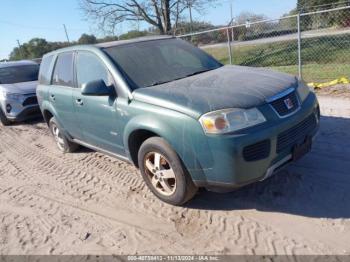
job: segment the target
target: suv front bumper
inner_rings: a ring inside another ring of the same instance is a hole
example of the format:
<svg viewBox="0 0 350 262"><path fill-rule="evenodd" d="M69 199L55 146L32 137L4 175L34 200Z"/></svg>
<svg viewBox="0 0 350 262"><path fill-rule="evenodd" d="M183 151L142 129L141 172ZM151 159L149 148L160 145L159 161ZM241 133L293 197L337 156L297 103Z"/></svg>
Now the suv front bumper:
<svg viewBox="0 0 350 262"><path fill-rule="evenodd" d="M8 99L1 101L0 102L1 109L8 120L13 121L22 121L34 118L39 117L41 116L41 112L38 104L37 103L33 103L26 105L25 103L26 99L30 99L29 98L33 99L35 97L33 96L26 96L25 99L20 101ZM8 106L10 106L10 110L7 109Z"/></svg>
<svg viewBox="0 0 350 262"><path fill-rule="evenodd" d="M194 183L200 187L220 187L237 188L254 182L263 180L271 176L289 163L293 161L293 148L297 145L302 144L306 137L315 137L319 128L319 106L315 95L312 93L304 102L299 110L295 114L283 119L277 118L266 126L257 126L244 133L216 136L207 136L207 142L208 152L203 151L197 152L197 158L202 168L189 170L194 178ZM264 154L264 158L252 159L248 160L244 153L247 148L251 148L255 145L263 144L265 141L270 150L257 149L256 153ZM294 134L298 134L297 138L290 143L285 143L283 148L282 146L285 138L280 136L287 133L286 137L294 137ZM205 177L205 179L195 180L196 177ZM308 122L312 121L312 125L304 125Z"/></svg>
<svg viewBox="0 0 350 262"><path fill-rule="evenodd" d="M7 116L7 117L10 121L19 122L32 119L35 118L41 117L42 115L39 106L30 106L23 109L23 110L14 116Z"/></svg>

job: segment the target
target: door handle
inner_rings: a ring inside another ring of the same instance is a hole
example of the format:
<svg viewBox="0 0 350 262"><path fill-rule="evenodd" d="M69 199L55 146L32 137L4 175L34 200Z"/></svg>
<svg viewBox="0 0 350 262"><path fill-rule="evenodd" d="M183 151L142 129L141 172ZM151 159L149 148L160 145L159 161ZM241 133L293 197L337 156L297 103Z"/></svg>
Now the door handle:
<svg viewBox="0 0 350 262"><path fill-rule="evenodd" d="M76 99L75 101L77 105L82 106L83 104L83 100L81 99Z"/></svg>
<svg viewBox="0 0 350 262"><path fill-rule="evenodd" d="M50 97L52 101L55 101L55 95L51 94Z"/></svg>

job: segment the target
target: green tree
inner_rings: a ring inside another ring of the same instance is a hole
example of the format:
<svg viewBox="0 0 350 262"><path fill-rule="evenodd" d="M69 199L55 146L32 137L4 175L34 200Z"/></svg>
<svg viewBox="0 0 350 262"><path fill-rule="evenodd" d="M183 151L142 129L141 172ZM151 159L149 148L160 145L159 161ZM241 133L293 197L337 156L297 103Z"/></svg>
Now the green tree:
<svg viewBox="0 0 350 262"><path fill-rule="evenodd" d="M19 47L15 47L12 51L9 56L10 60L14 60L29 59L40 58L45 54L51 51L61 48L66 47L70 45L71 44L67 42L48 42L47 40L40 38L34 38L29 41L28 42L23 44Z"/></svg>
<svg viewBox="0 0 350 262"><path fill-rule="evenodd" d="M79 44L93 44L97 43L97 39L94 35L82 34L78 41Z"/></svg>
<svg viewBox="0 0 350 262"><path fill-rule="evenodd" d="M332 27L346 27L350 25L350 19L349 21L350 14L350 10L348 9L342 10L322 13L313 15L303 16L301 22L302 29L305 30L325 28ZM296 12L304 13L330 9L349 5L350 2L335 0L298 0Z"/></svg>
<svg viewBox="0 0 350 262"><path fill-rule="evenodd" d="M117 41L118 39L118 37L116 36L105 36L107 37L97 39L98 43L109 42L113 41Z"/></svg>
<svg viewBox="0 0 350 262"><path fill-rule="evenodd" d="M191 32L191 28L193 32L197 32L201 31L208 30L215 28L216 27L212 24L207 22L193 21L192 24L189 22L179 22L177 25L176 34L186 34Z"/></svg>
<svg viewBox="0 0 350 262"><path fill-rule="evenodd" d="M333 0L298 0L297 5L297 10L303 13L306 12L321 10L329 9L340 6L341 5L346 3L345 1Z"/></svg>
<svg viewBox="0 0 350 262"><path fill-rule="evenodd" d="M327 12L320 14L313 14L301 17L301 26L302 30L308 30L325 28L334 27L350 27L350 8L342 10ZM288 15L294 15L300 13L304 13L313 12L317 11L330 9L338 7L348 6L350 3L349 1L329 0L297 0L297 4L296 8L290 11ZM297 26L296 24L296 20L290 19L283 22L284 26L292 28Z"/></svg>
<svg viewBox="0 0 350 262"><path fill-rule="evenodd" d="M23 44L20 48L18 47L14 48L10 55L10 60L28 59L39 58L43 56L43 54L44 54L52 50L52 48L49 42L48 43L45 39L39 38L33 38L28 42Z"/></svg>
<svg viewBox="0 0 350 262"><path fill-rule="evenodd" d="M149 34L147 31L142 31L132 30L128 32L119 36L120 41L121 40L125 40L139 37L146 36Z"/></svg>

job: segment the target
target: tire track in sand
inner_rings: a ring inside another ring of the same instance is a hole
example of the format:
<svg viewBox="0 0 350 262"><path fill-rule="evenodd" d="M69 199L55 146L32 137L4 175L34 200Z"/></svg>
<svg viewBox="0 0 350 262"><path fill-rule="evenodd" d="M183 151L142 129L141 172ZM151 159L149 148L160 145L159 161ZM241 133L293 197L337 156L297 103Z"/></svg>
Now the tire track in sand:
<svg viewBox="0 0 350 262"><path fill-rule="evenodd" d="M98 153L83 153L64 155L52 153L52 141L47 140L45 147L37 147L35 139L28 139L20 133L9 128L5 132L1 130L0 134L4 143L0 144L0 152L6 152L5 158L15 164L19 174L28 173L43 177L38 181L46 181L55 187L59 181L59 188L66 194L84 203L88 202L111 207L115 201L126 202L130 209L151 215L173 223L179 235L167 240L175 246L174 250L189 251L189 246L194 251L225 253L262 253L266 254L303 253L313 253L321 251L317 244L303 245L296 244L305 241L304 239L295 239L284 236L279 230L242 216L231 215L229 212L201 211L186 208L174 207L165 204L154 198L145 187L141 178L136 174L136 170L129 165L102 155ZM37 131L26 126L26 132L34 136ZM219 244L224 241L225 245L215 245L216 240ZM47 133L43 131L43 135L50 139ZM50 206L45 208L49 210L54 207ZM53 212L52 217L58 216ZM32 179L28 177L22 179Z"/></svg>

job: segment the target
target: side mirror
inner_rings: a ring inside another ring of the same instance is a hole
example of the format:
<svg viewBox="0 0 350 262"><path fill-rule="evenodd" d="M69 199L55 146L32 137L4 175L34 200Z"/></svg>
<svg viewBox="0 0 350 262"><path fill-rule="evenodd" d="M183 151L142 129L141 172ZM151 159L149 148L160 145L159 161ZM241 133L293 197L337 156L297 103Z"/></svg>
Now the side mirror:
<svg viewBox="0 0 350 262"><path fill-rule="evenodd" d="M114 92L113 88L107 86L103 80L101 78L100 80L96 80L88 82L83 84L81 90L82 95L87 96L109 96L114 94Z"/></svg>

